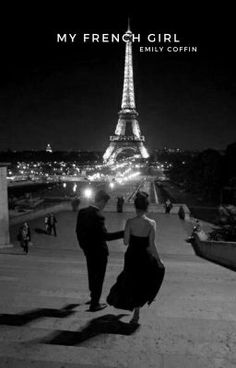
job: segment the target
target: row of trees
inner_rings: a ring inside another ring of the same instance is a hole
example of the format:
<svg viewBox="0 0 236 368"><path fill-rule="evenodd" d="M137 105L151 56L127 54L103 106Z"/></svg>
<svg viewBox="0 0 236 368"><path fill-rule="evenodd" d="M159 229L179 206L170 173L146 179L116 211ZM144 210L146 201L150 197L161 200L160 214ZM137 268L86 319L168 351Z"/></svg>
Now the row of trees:
<svg viewBox="0 0 236 368"><path fill-rule="evenodd" d="M170 179L182 186L185 190L198 195L202 197L204 200L218 202L224 201L224 192L227 190L232 193L230 195L233 199L236 186L236 167L235 163L236 155L236 142L229 145L223 153L213 149L207 149L197 154L192 157L190 156L183 158L176 155L173 161L173 165L168 171L168 175Z"/></svg>

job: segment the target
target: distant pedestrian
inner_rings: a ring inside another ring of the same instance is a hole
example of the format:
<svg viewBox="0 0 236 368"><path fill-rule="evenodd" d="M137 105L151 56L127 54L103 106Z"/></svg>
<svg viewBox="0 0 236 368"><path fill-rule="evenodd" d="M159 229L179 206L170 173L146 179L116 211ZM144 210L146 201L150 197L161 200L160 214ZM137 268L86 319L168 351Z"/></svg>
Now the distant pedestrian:
<svg viewBox="0 0 236 368"><path fill-rule="evenodd" d="M57 234L56 227L57 220L54 214L55 213L51 213L49 217L49 222L50 234L51 236L53 231L53 234L56 238Z"/></svg>
<svg viewBox="0 0 236 368"><path fill-rule="evenodd" d="M31 231L28 223L26 221L20 228L17 237L17 239L20 243L20 245L23 249L26 254L28 254L29 248L29 244L31 241Z"/></svg>
<svg viewBox="0 0 236 368"><path fill-rule="evenodd" d="M51 231L50 226L50 216L49 214L45 216L44 220L45 230L47 234L50 234Z"/></svg>
<svg viewBox="0 0 236 368"><path fill-rule="evenodd" d="M78 209L80 204L80 200L78 196L77 196L73 198L71 202L72 209L75 213Z"/></svg>
<svg viewBox="0 0 236 368"><path fill-rule="evenodd" d="M203 229L201 225L199 220L197 218L194 222L192 232L190 236L186 239L186 243L187 242L192 244L193 243L195 238L195 234L197 235L200 240L204 241L208 240L208 236L206 232Z"/></svg>
<svg viewBox="0 0 236 368"><path fill-rule="evenodd" d="M165 213L168 214L169 214L171 210L173 207L173 205L169 198L168 198L165 203L164 205L165 209Z"/></svg>
<svg viewBox="0 0 236 368"><path fill-rule="evenodd" d="M198 232L202 231L201 230L201 225L198 219L197 220L196 218L195 223L193 227L193 233Z"/></svg>
<svg viewBox="0 0 236 368"><path fill-rule="evenodd" d="M117 199L117 211L118 213L122 213L123 211L124 200L123 196L119 197Z"/></svg>

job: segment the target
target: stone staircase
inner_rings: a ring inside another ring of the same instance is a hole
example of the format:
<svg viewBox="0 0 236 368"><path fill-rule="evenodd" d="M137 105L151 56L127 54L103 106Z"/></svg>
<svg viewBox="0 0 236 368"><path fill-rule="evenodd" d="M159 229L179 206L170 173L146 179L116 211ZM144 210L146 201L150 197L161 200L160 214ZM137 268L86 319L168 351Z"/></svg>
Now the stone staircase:
<svg viewBox="0 0 236 368"><path fill-rule="evenodd" d="M200 259L195 256L190 245L185 242L186 233L183 227L183 222L176 216L156 215L158 227L158 249L166 267L166 277L157 299L150 307L146 306L142 309L141 326L137 329L129 325L130 313L108 307L104 310L96 313L87 312L88 306L84 303L88 300L87 277L85 261L76 239L74 229L77 214L70 211L58 214L58 238L34 233L32 246L28 255L24 255L16 243L12 249L0 250L0 368L140 368L220 368L233 368L236 363L235 349L236 345L235 334L236 323L235 304L235 273ZM123 256L126 249L120 240L109 245L110 255L103 292L105 298L123 266ZM108 230L120 229L130 214L117 214L113 212L106 214ZM36 219L31 224L32 229L42 226L42 219ZM14 236L16 228L12 228L10 233Z"/></svg>

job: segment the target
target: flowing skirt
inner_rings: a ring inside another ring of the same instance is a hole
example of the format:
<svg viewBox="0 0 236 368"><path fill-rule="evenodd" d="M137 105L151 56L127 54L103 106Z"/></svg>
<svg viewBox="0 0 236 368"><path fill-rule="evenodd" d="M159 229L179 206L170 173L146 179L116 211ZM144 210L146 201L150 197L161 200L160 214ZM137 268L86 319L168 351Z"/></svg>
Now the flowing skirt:
<svg viewBox="0 0 236 368"><path fill-rule="evenodd" d="M145 246L129 246L129 247L125 255L125 261L124 268L118 277L115 284L112 287L107 298L107 303L112 306L119 309L129 310L131 311L137 307L142 307L145 303L151 304L155 298L162 284L165 273L165 267L160 267L157 260L153 255L149 253Z"/></svg>

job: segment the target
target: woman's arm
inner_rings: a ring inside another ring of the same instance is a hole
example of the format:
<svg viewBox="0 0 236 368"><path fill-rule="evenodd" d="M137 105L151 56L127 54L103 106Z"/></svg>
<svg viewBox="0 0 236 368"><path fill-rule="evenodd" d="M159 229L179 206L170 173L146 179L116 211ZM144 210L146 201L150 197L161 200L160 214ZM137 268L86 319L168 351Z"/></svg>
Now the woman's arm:
<svg viewBox="0 0 236 368"><path fill-rule="evenodd" d="M96 214L95 212L93 219L93 227L94 231L96 234L97 239L102 240L110 241L123 238L124 236L124 231L110 232L107 231L105 224L105 220L104 216Z"/></svg>
<svg viewBox="0 0 236 368"><path fill-rule="evenodd" d="M125 226L124 235L124 244L127 245L129 244L130 232L130 222L128 219Z"/></svg>

